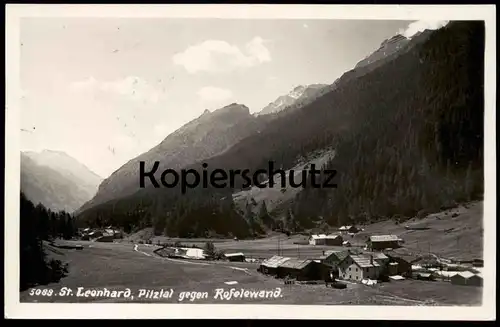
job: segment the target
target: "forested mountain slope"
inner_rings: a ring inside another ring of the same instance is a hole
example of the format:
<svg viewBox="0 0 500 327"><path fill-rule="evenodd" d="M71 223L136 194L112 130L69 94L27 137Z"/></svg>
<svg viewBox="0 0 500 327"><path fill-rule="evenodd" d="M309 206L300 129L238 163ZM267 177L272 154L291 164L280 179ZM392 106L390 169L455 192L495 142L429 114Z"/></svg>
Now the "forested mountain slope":
<svg viewBox="0 0 500 327"><path fill-rule="evenodd" d="M302 228L312 227L312 221L319 220L335 225L351 221L363 221L390 218L395 215L412 216L423 210L432 211L454 203L480 197L483 191L483 125L484 103L483 85L484 63L484 22L452 22L437 31L423 33L401 53L375 67L361 66L362 71L352 70L339 79L332 90L310 103L287 114L278 115L258 132L248 136L220 155L204 160L211 169L267 169L269 161L275 161L275 167L291 168L300 156L306 156L313 151L330 147L335 148L336 155L326 166L338 171L337 188L322 190L308 187L291 202L288 213L295 221L293 225ZM271 226L277 218L267 213L264 203L258 204L263 208L256 217L244 217L234 209L230 189L195 189L182 196L179 189L155 188L149 187L128 197L109 202L82 213L81 220L96 224L112 221L128 227L154 225L158 232L165 231L168 235L194 236L209 233L247 235L264 225ZM201 161L190 166L200 171ZM241 187L243 180L236 180L235 189Z"/></svg>
<svg viewBox="0 0 500 327"><path fill-rule="evenodd" d="M147 152L129 161L102 182L96 196L82 207L80 211L110 200L130 195L139 189L139 162L144 161L148 166L152 166L154 161L160 161L160 169L179 169L186 165L218 154L226 150L241 139L258 131L260 127L270 118L252 116L246 106L237 104L232 104L211 112L206 110L201 116L186 124L168 136L159 144Z"/></svg>

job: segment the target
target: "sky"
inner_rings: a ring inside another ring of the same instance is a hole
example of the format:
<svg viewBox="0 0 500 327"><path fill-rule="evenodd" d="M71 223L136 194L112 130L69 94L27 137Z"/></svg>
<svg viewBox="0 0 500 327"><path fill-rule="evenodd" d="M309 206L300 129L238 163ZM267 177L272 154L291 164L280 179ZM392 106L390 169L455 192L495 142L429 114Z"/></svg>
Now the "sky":
<svg viewBox="0 0 500 327"><path fill-rule="evenodd" d="M439 22L326 20L255 20L145 18L24 18L21 23L20 38L21 110L21 151L40 151L44 149L64 151L104 178L133 158L157 145L169 134L191 120L201 115L205 109L212 111L234 102L246 105L252 113L257 112L278 97L287 93L297 86L318 83L331 83L380 46L381 41L400 33L410 36L423 28L435 26Z"/></svg>

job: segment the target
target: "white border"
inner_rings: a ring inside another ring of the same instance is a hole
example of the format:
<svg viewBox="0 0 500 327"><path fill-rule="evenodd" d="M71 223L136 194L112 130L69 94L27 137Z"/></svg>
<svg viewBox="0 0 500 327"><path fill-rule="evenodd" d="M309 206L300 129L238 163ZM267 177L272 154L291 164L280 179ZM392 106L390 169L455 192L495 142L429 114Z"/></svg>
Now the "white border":
<svg viewBox="0 0 500 327"><path fill-rule="evenodd" d="M239 318L338 319L489 320L496 319L495 303L496 281L495 275L496 259L496 129L495 121L496 79L496 9L494 5L439 5L431 6L375 5L201 5L15 5L7 4L6 9L6 145L5 188L5 314L7 318ZM20 174L19 119L19 26L21 17L146 17L250 19L337 19L448 20L484 20L486 29L485 73L485 146L484 247L485 260L483 305L479 307L427 307L282 305L246 305L153 304L35 304L19 303L19 266L7 263L20 262L17 247L19 240L19 178Z"/></svg>

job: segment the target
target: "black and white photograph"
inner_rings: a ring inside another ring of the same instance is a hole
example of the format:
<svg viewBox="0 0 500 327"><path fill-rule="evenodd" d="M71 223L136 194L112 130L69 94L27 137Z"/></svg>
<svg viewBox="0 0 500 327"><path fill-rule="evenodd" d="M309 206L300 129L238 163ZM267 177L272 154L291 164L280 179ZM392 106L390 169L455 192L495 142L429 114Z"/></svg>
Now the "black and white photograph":
<svg viewBox="0 0 500 327"><path fill-rule="evenodd" d="M495 87L495 6L445 6L432 10L425 6L350 6L343 11L335 6L268 5L37 5L8 5L6 10L5 231L7 317L85 315L112 314L78 304L136 304L115 311L116 318L130 317L139 310L156 310L155 315L202 315L190 305L200 305L206 317L244 317L249 314L276 317L273 307L277 304L283 317L315 315L326 319L368 317L411 319L495 319L496 216Z"/></svg>

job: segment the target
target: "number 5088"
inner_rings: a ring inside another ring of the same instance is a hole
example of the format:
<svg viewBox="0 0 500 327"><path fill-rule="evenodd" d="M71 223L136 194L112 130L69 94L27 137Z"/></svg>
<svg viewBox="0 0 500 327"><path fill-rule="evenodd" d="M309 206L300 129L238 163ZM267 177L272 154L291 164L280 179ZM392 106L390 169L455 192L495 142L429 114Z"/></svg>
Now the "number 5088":
<svg viewBox="0 0 500 327"><path fill-rule="evenodd" d="M53 292L53 290L51 289L31 289L29 293L30 296L52 296Z"/></svg>

